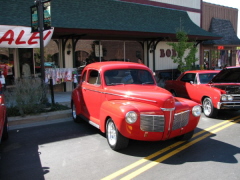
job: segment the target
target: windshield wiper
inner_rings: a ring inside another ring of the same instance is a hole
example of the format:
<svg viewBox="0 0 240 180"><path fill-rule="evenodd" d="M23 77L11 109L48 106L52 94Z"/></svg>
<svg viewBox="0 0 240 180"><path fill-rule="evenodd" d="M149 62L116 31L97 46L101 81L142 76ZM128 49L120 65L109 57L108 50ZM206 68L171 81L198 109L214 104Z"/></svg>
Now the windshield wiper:
<svg viewBox="0 0 240 180"><path fill-rule="evenodd" d="M119 85L123 85L125 83L110 83L106 85L112 86Z"/></svg>

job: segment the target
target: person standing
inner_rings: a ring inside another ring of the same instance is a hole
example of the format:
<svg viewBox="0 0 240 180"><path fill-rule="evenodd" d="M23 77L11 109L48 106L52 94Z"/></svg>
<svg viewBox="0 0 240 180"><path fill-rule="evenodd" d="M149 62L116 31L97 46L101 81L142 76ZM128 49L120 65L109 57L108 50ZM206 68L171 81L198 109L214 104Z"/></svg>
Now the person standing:
<svg viewBox="0 0 240 180"><path fill-rule="evenodd" d="M141 58L138 58L137 62L140 64L144 64Z"/></svg>

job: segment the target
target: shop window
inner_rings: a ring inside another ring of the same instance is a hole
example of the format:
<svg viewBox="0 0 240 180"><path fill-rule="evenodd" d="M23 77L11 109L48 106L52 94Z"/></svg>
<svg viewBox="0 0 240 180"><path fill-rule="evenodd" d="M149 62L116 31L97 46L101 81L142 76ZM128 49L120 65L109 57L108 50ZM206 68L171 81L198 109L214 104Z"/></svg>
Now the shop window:
<svg viewBox="0 0 240 180"><path fill-rule="evenodd" d="M20 71L21 77L27 78L32 76L34 73L33 68L34 70L33 59L33 52L31 48L20 48L18 49L19 51L19 59Z"/></svg>
<svg viewBox="0 0 240 180"><path fill-rule="evenodd" d="M75 67L79 67L85 65L86 63L86 59L87 59L89 55L90 54L85 51L76 51L75 54Z"/></svg>

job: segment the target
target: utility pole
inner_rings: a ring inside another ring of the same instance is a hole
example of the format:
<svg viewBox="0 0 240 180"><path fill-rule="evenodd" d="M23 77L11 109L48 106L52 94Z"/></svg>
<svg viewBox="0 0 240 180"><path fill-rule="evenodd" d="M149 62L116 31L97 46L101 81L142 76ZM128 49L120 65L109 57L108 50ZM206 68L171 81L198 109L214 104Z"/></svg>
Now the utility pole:
<svg viewBox="0 0 240 180"><path fill-rule="evenodd" d="M35 3L37 7L38 15L38 21L39 25L38 30L40 34L40 52L41 68L41 77L43 84L45 81L45 70L44 63L45 65L44 54L44 50L43 33L44 29L43 20L43 5L42 0L36 0Z"/></svg>

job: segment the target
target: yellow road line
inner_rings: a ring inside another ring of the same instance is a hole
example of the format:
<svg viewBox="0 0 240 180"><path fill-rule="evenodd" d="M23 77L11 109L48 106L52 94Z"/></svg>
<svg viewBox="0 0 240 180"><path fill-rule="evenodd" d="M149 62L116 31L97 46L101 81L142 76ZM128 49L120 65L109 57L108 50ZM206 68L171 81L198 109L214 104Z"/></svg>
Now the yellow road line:
<svg viewBox="0 0 240 180"><path fill-rule="evenodd" d="M119 169L121 170L114 172L116 173L111 174L108 176L102 179L103 180L109 180L115 178L140 165L155 157L160 155L161 154L170 150L186 142L184 141L179 141L169 146L146 157L131 164L131 165L124 167L126 168ZM204 133L205 133L210 130L222 125L230 122L234 120L235 119L239 118L240 116L238 116L231 119L227 120L226 120L222 122L212 126L206 129L194 134L193 138L198 136Z"/></svg>
<svg viewBox="0 0 240 180"><path fill-rule="evenodd" d="M169 153L154 161L137 170L130 174L122 178L121 180L128 180L133 178L148 170L149 169L163 161L178 153L187 148L200 141L217 132L239 122L240 122L240 118L239 120L233 122L229 122L229 123L210 132L209 133L202 136L192 141L191 141L184 145Z"/></svg>

